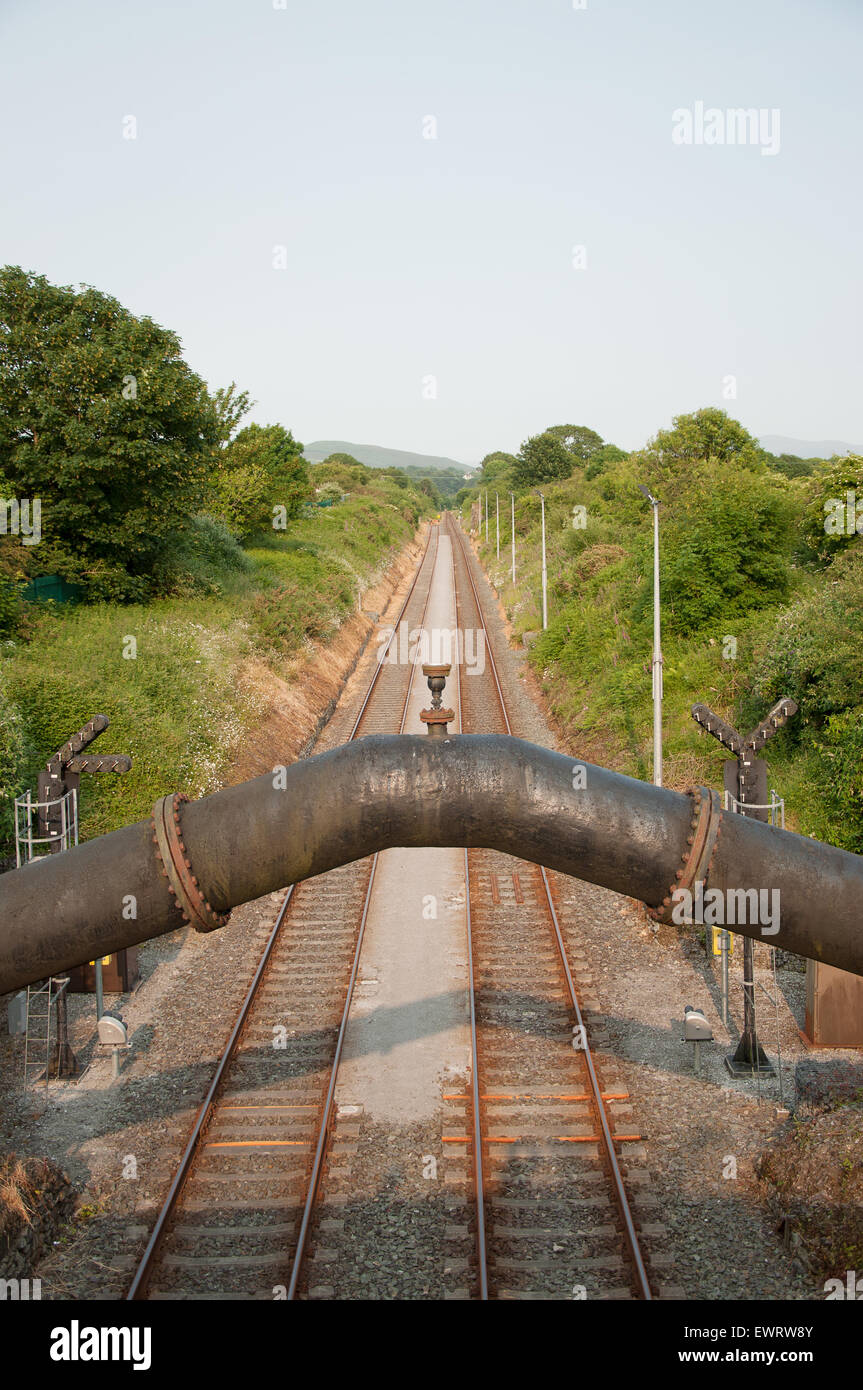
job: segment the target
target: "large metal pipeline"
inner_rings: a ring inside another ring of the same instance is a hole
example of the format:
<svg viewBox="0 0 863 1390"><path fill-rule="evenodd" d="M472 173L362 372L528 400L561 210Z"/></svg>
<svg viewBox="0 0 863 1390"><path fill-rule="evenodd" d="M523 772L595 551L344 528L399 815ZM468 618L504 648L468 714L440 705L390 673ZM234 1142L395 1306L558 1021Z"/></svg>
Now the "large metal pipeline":
<svg viewBox="0 0 863 1390"><path fill-rule="evenodd" d="M167 799L157 805L156 820L140 822L0 877L0 993L176 929L186 918L205 930L219 925L230 908L379 850L397 846L472 846L498 849L642 900L653 908L667 904L673 884L707 880L711 888L780 890L779 930L767 936L758 925L737 924L736 931L863 975L863 857L736 815L719 816L718 797L706 792L687 795L632 779L506 736L372 736L182 806Z"/></svg>

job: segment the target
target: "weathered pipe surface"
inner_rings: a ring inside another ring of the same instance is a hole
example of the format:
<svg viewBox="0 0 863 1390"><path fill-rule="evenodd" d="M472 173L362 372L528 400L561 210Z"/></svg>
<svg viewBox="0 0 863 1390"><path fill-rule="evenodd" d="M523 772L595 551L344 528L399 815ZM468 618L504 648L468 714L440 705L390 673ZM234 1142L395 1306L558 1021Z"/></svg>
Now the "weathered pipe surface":
<svg viewBox="0 0 863 1390"><path fill-rule="evenodd" d="M440 740L421 736L372 736L290 766L279 789L269 774L184 806L181 830L193 871L212 906L221 911L342 864L393 846L477 846L497 849L658 905L669 890L686 849L693 802L685 795L586 764L586 786L573 788L573 759L512 737L462 735ZM0 877L0 993L178 928L183 921L158 867L151 822L141 822ZM863 932L859 922L863 895L863 857L738 816L724 815L709 887L780 889L780 931L764 940L863 975ZM758 926L734 928L762 940Z"/></svg>

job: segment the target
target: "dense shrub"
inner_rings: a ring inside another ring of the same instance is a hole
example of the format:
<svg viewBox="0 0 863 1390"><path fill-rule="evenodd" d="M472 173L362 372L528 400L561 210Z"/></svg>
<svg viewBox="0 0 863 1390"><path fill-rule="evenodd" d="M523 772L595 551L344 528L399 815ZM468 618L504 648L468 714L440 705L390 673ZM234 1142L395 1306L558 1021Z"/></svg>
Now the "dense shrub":
<svg viewBox="0 0 863 1390"><path fill-rule="evenodd" d="M863 533L863 457L849 454L845 458L833 460L816 474L809 486L806 507L802 523L802 558L822 567L854 544Z"/></svg>
<svg viewBox="0 0 863 1390"><path fill-rule="evenodd" d="M350 610L354 602L354 591L350 574L343 569L330 566L321 558L304 548L297 547L283 557L276 574L271 572L260 592L255 595L250 615L251 626L262 648L288 652L299 646L305 638L319 639L336 626L339 619Z"/></svg>
<svg viewBox="0 0 863 1390"><path fill-rule="evenodd" d="M223 521L200 513L184 531L174 536L160 554L155 566L155 577L160 593L176 595L209 594L220 593L233 576L252 573L253 563Z"/></svg>
<svg viewBox="0 0 863 1390"><path fill-rule="evenodd" d="M8 844L14 833L14 799L25 787L28 752L24 726L20 711L10 694L7 673L0 662L0 843Z"/></svg>
<svg viewBox="0 0 863 1390"><path fill-rule="evenodd" d="M751 724L782 695L797 700L801 711L789 724L784 737L805 756L812 793L822 800L832 823L831 838L843 847L863 853L863 545L859 543L833 563L825 584L819 585L781 614L751 670L741 705L742 722Z"/></svg>
<svg viewBox="0 0 863 1390"><path fill-rule="evenodd" d="M240 430L215 456L215 465L210 478L209 507L241 539L273 525L275 509L280 508L280 521L285 522L298 516L304 501L310 494L308 469L302 454L302 445L281 425L262 426L253 424Z"/></svg>
<svg viewBox="0 0 863 1390"><path fill-rule="evenodd" d="M704 487L693 492L663 527L661 551L661 589L665 622L676 632L687 635L717 623L726 625L785 600L790 592L790 560L794 531L794 508L784 478L728 468L711 486L709 477L703 477ZM645 585L634 607L634 618L643 618L652 600L652 589ZM642 536L641 549L648 564L652 542Z"/></svg>

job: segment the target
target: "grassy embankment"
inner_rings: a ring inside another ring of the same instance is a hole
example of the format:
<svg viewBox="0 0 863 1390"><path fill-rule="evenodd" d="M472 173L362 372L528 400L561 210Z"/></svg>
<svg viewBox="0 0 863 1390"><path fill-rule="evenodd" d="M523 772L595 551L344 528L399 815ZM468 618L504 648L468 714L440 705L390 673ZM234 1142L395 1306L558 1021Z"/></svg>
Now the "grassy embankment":
<svg viewBox="0 0 863 1390"><path fill-rule="evenodd" d="M156 797L173 788L197 797L214 790L247 731L262 714L261 696L242 680L243 661L253 656L284 676L286 662L309 644L325 641L357 606L358 591L368 587L413 536L420 516L430 510L429 498L374 474L367 483L354 486L348 498L329 508L310 509L287 530L258 537L226 568L210 567L200 592L161 599L145 605L94 604L39 612L28 637L0 642L0 811L3 840L9 845L11 795L35 783L36 772L45 759L94 713L106 713L112 724L93 749L132 754L134 769L127 775L82 778L81 838L91 838L148 815ZM124 656L133 637L137 648L134 660Z"/></svg>
<svg viewBox="0 0 863 1390"><path fill-rule="evenodd" d="M741 585L741 602L728 601L703 622L680 624L669 600L663 602L664 710L664 781L678 790L694 782L722 788L722 764L729 755L691 719L691 705L701 700L738 727L752 728L776 699L785 694L799 699L800 713L768 746L769 785L785 798L787 827L863 853L863 546L859 546L819 573L789 563L789 587L783 601L748 607L759 585ZM652 524L649 506L629 497L602 497L602 478L590 481L577 469L569 479L544 485L547 519L549 629L532 644L529 659L571 750L589 760L646 781L652 777ZM517 582L511 584L509 497L501 495L501 555L496 559L493 483L488 545L481 527L480 555L506 609L516 638L541 628L540 500L527 492L516 501ZM803 513L806 482L786 484L794 518L790 546ZM669 521L661 584L674 590ZM707 594L716 577L708 565L703 576L691 582L689 602L696 602L699 583ZM587 527L573 528L573 506L587 507ZM745 566L748 557L732 554L723 562ZM711 501L695 495L690 502L694 512ZM678 527L674 543L678 554L687 534ZM695 558L710 561L709 545ZM469 499L461 513L468 524Z"/></svg>

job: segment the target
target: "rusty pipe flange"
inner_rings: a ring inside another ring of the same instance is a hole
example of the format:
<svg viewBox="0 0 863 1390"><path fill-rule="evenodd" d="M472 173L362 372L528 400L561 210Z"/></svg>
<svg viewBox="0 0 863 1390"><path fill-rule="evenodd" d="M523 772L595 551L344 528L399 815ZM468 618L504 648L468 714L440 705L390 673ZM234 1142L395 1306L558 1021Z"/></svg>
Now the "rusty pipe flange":
<svg viewBox="0 0 863 1390"><path fill-rule="evenodd" d="M419 716L421 721L427 724L438 724L450 722L455 719L455 712L451 709L433 708L421 710Z"/></svg>
<svg viewBox="0 0 863 1390"><path fill-rule="evenodd" d="M434 701L431 709L425 709L420 712L420 720L426 724L427 735L433 738L449 737L448 724L455 719L455 712L451 709L440 708L440 698L438 697L436 702L437 708Z"/></svg>
<svg viewBox="0 0 863 1390"><path fill-rule="evenodd" d="M647 908L648 914L656 921L667 924L671 919L672 897L676 890L692 891L694 884L700 881L706 886L713 861L720 832L722 812L720 795L717 791L704 787L697 786L687 788L685 793L693 798L693 811L686 843L688 847L681 855L682 867L677 870L674 882L658 908Z"/></svg>
<svg viewBox="0 0 863 1390"><path fill-rule="evenodd" d="M173 896L185 922L190 923L198 932L207 933L222 927L229 921L230 913L221 914L215 911L205 897L194 874L181 836L180 807L190 798L180 792L161 797L155 804L153 811L154 839L157 857L164 875L168 880L169 891Z"/></svg>

